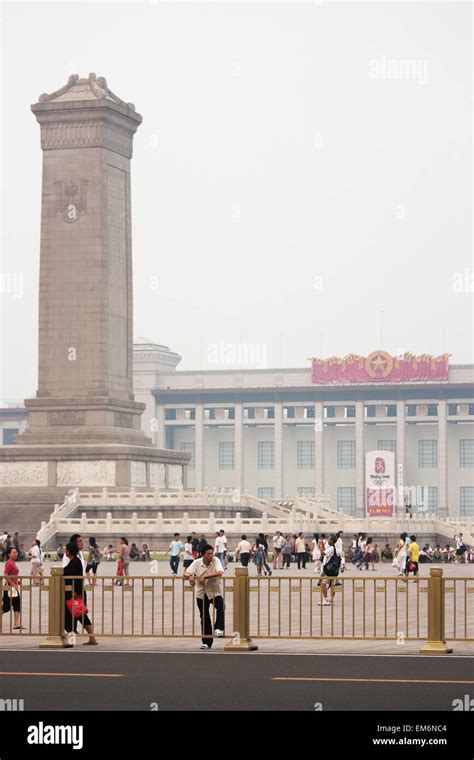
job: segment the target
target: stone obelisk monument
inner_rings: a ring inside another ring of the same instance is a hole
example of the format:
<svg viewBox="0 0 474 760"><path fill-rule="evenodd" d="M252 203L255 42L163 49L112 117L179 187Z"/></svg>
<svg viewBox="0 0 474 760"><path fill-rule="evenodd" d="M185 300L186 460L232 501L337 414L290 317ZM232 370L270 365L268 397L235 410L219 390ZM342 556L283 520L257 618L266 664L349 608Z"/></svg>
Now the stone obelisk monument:
<svg viewBox="0 0 474 760"><path fill-rule="evenodd" d="M31 108L40 125L43 156L39 309L39 368L37 397L26 401L31 424L14 445L0 448L0 489L22 487L67 489L71 487L150 488L182 488L184 467L189 457L179 452L156 449L139 424L144 405L134 401L132 375L132 257L130 168L134 134L142 121L134 106L119 99L108 87L105 79L91 73L87 79L71 76L66 86L49 95L43 94Z"/></svg>

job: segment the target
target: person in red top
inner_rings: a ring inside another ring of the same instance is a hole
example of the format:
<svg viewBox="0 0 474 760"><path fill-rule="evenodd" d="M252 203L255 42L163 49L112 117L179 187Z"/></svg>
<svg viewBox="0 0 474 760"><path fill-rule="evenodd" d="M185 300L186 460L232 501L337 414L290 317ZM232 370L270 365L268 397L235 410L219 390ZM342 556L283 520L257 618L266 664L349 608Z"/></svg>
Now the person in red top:
<svg viewBox="0 0 474 760"><path fill-rule="evenodd" d="M19 571L15 561L18 555L16 548L12 547L8 550L7 560L4 566L4 578L5 584L8 588L4 590L2 601L2 615L13 609L14 616L13 623L14 621L13 630L20 630L20 616L21 606L19 588L19 581L18 577Z"/></svg>

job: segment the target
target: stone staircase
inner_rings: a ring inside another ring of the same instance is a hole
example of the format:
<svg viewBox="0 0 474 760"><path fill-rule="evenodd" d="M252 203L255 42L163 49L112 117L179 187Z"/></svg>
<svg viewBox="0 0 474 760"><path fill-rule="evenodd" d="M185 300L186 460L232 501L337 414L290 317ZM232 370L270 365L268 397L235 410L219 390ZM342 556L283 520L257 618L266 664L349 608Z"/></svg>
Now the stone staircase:
<svg viewBox="0 0 474 760"><path fill-rule="evenodd" d="M4 530L12 535L17 531L20 537L20 542L25 544L25 549L29 548L43 521L47 522L54 509L55 504L60 504L64 502L66 495L66 488L54 488L2 487L0 491L0 530Z"/></svg>

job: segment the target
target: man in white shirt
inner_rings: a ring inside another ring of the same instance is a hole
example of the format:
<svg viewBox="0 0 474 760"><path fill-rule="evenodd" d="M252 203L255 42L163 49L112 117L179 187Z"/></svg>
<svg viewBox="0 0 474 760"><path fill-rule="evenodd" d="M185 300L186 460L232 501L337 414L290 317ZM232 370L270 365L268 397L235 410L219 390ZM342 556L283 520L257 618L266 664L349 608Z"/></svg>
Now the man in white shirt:
<svg viewBox="0 0 474 760"><path fill-rule="evenodd" d="M210 604L213 604L216 612L216 618L214 632L217 637L224 637L224 618L223 585L222 577L224 570L219 558L214 556L213 547L207 544L202 547L202 557L194 561L183 573L183 577L189 579L190 585L195 587L196 601L200 613L201 627L203 633L201 649L206 650L211 649L213 643L212 632L212 624L209 613Z"/></svg>
<svg viewBox="0 0 474 760"><path fill-rule="evenodd" d="M178 571L180 559L180 555L184 548L184 545L180 538L180 534L175 532L173 540L170 544L169 550L165 554L171 554L170 559L170 565L173 576L176 576Z"/></svg>
<svg viewBox="0 0 474 760"><path fill-rule="evenodd" d="M281 569L283 566L283 561L282 550L285 540L280 531L277 531L275 536L273 538L273 546L274 550L273 565L274 569Z"/></svg>
<svg viewBox="0 0 474 760"><path fill-rule="evenodd" d="M242 535L239 543L236 548L236 554L235 558L237 562L240 559L242 567L248 567L251 551L251 544L247 539L247 535Z"/></svg>
<svg viewBox="0 0 474 760"><path fill-rule="evenodd" d="M80 534L74 534L69 538L69 543L73 543L77 545L78 549L78 556L82 563L83 567L83 572L85 576L86 570L87 563L83 556L83 551L84 547L83 544L83 540ZM62 567L65 568L69 563L70 561L65 552L62 561Z"/></svg>
<svg viewBox="0 0 474 760"><path fill-rule="evenodd" d="M222 565L223 569L225 569L227 562L226 563L227 545L227 539L224 530L221 529L218 534L216 538L215 545L215 552Z"/></svg>

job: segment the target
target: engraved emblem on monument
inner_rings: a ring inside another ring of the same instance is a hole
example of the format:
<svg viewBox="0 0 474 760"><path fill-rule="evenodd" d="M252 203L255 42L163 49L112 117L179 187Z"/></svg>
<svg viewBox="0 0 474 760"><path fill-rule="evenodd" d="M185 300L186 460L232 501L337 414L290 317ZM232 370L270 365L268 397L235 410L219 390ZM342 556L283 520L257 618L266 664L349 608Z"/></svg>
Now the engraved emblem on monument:
<svg viewBox="0 0 474 760"><path fill-rule="evenodd" d="M57 213L62 213L64 221L71 223L75 222L81 214L86 212L87 208L87 188L88 180L81 180L79 185L75 184L71 181L69 185L65 185L60 181L55 182L57 206ZM79 196L77 196L79 189Z"/></svg>

